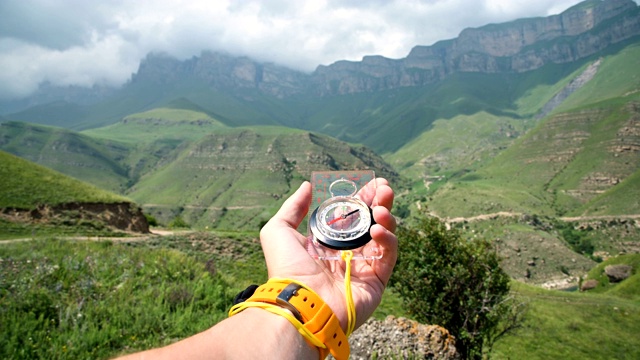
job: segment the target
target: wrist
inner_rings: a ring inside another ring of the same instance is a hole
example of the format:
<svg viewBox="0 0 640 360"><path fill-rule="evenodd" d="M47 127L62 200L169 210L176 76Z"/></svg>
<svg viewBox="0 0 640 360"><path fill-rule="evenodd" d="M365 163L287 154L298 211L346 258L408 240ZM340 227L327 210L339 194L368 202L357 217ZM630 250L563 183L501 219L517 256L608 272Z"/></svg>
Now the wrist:
<svg viewBox="0 0 640 360"><path fill-rule="evenodd" d="M248 299L235 305L229 312L229 316L233 316L242 312L246 309L257 307L286 318L304 338L319 349L321 358L325 357L330 353L338 360L347 359L349 355L349 346L347 337L338 319L331 309L318 294L301 283L297 281L289 279L272 278L265 284L258 287Z"/></svg>
<svg viewBox="0 0 640 360"><path fill-rule="evenodd" d="M260 342L264 343L266 348L264 349L263 358L292 359L318 359L320 354L318 348L307 341L287 319L281 316L259 308L249 308L242 312L239 316L245 316L250 319L252 324L259 323L263 324L261 331L256 331L260 336ZM254 332L253 327L249 331Z"/></svg>

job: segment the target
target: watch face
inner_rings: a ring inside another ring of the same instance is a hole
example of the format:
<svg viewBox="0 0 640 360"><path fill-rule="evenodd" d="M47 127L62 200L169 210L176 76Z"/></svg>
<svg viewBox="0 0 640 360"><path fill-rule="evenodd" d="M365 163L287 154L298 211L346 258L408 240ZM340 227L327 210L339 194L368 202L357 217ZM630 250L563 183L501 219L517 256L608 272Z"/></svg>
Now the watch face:
<svg viewBox="0 0 640 360"><path fill-rule="evenodd" d="M349 197L334 197L321 204L312 214L310 218L310 227L313 234L317 241L323 245L333 249L342 250L353 249L364 245L371 239L369 230L373 222L371 209L363 202L357 198Z"/></svg>

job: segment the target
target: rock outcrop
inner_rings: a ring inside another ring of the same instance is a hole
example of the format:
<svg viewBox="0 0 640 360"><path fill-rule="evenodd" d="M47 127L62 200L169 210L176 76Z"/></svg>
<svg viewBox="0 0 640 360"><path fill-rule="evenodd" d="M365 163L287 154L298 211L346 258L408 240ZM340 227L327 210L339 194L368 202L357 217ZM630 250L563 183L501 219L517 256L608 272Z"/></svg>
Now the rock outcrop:
<svg viewBox="0 0 640 360"><path fill-rule="evenodd" d="M631 275L633 268L628 265L621 264L619 265L610 265L605 267L605 273L611 283L617 283L622 281L626 279Z"/></svg>
<svg viewBox="0 0 640 360"><path fill-rule="evenodd" d="M400 87L423 85L434 82L456 72L479 72L483 73L522 72L538 69L548 63L567 63L588 57L609 46L640 35L640 13L636 4L630 0L608 0L604 1L587 1L579 4L558 15L542 18L522 19L502 24L493 24L477 28L464 29L457 39L441 41L431 46L415 46L405 59L393 60L378 56L365 56L361 62L340 61L328 66L320 66L313 75L314 89L321 94L339 94L374 91Z"/></svg>
<svg viewBox="0 0 640 360"><path fill-rule="evenodd" d="M355 360L396 358L401 359L437 359L446 360L461 359L455 347L455 338L445 329L436 325L424 325L408 319L389 316L383 321L372 319L368 321L352 334L349 340L351 351L351 359Z"/></svg>

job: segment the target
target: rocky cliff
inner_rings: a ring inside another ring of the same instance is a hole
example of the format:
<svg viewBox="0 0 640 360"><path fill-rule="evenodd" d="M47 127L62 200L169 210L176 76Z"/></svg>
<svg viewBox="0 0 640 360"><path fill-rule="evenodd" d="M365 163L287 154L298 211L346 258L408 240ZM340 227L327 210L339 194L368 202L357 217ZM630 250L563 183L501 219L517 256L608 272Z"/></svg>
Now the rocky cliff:
<svg viewBox="0 0 640 360"><path fill-rule="evenodd" d="M458 38L439 42L431 46L415 46L406 58L397 60L376 56L364 57L361 62L340 61L328 66L319 66L313 75L314 89L321 94L340 94L373 91L401 87L422 85L436 81L456 72L482 72L487 73L510 72L523 72L537 69L548 63L563 63L575 61L590 56L612 45L640 35L640 12L637 5L632 0L594 0L581 3L558 15L542 18L522 19L502 24L495 24L463 30Z"/></svg>
<svg viewBox="0 0 640 360"><path fill-rule="evenodd" d="M431 46L415 46L406 58L394 60L379 56L365 56L362 61L340 61L327 66L320 66L311 74L303 73L268 63L260 63L245 57L238 58L225 54L204 51L201 56L182 61L159 54L152 54L142 61L138 73L133 75L132 82L148 81L161 84L170 84L181 79L197 79L217 89L254 89L280 98L307 92L316 95L328 95L367 92L432 83L456 72L477 72L490 73L531 71L549 63L564 63L579 60L594 54L612 45L640 35L640 12L636 3L631 0L588 0L577 5L560 14L547 17L523 19L501 24L494 24L463 30L456 39L441 41Z"/></svg>
<svg viewBox="0 0 640 360"><path fill-rule="evenodd" d="M181 61L164 54L150 54L141 62L138 72L132 75L131 83L137 83L144 82L161 85L165 85L191 79L195 79L217 89L256 89L276 97L283 97L302 92L305 87L305 82L309 75L269 63L260 63L246 57L234 57L227 54L205 51L200 56Z"/></svg>

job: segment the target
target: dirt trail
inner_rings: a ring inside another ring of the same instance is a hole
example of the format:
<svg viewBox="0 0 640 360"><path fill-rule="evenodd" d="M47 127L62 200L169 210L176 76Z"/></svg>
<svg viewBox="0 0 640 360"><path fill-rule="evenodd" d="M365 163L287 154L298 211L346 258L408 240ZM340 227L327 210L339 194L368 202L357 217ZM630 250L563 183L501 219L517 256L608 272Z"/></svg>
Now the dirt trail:
<svg viewBox="0 0 640 360"><path fill-rule="evenodd" d="M489 220L504 217L519 217L526 214L515 212L506 212L502 211L500 212L485 214L469 217L454 217L456 218L441 217L432 211L430 215L434 216L445 222L450 223L469 222ZM559 217L558 219L566 222L589 221L594 221L603 220L608 221L621 219L640 220L640 214L630 214L626 215L595 215L589 216L567 217Z"/></svg>
<svg viewBox="0 0 640 360"><path fill-rule="evenodd" d="M58 237L66 239L64 240L83 241L102 241L125 242L139 242L148 240L154 238L165 236L170 236L176 234L176 232L167 230L154 230L149 234L137 234L133 236L117 237L95 236L76 236L54 235L49 236L52 237ZM35 238L30 237L28 238L23 238L0 240L0 245L21 242L31 241ZM181 231L178 233L185 233L191 231Z"/></svg>

